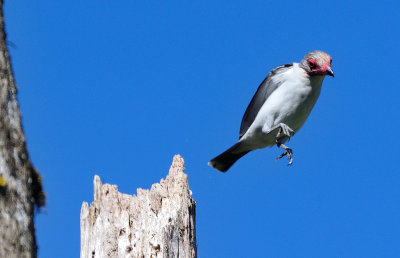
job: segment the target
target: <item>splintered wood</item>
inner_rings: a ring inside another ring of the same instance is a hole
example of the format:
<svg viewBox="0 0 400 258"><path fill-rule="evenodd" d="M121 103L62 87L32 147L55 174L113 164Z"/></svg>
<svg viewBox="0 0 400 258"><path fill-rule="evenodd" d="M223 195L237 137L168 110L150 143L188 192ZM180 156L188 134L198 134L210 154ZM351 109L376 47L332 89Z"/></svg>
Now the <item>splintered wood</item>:
<svg viewBox="0 0 400 258"><path fill-rule="evenodd" d="M103 184L97 174L94 179L94 201L89 207L87 202L83 202L80 215L81 233L81 257L197 257L195 222L195 201L191 197L187 176L184 172L184 160L180 155L176 155L170 168L168 176L159 183L153 184L151 190L137 189L137 195L131 195L120 193L116 185Z"/></svg>

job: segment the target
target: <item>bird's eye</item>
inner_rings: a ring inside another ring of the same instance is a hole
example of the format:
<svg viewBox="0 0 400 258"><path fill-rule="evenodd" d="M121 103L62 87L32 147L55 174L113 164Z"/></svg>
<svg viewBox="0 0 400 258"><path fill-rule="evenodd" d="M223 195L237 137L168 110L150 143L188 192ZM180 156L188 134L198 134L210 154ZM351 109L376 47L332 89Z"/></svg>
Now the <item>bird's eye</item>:
<svg viewBox="0 0 400 258"><path fill-rule="evenodd" d="M313 59L309 59L311 60L308 60L308 64L311 69L314 69L316 66L316 64L314 60Z"/></svg>

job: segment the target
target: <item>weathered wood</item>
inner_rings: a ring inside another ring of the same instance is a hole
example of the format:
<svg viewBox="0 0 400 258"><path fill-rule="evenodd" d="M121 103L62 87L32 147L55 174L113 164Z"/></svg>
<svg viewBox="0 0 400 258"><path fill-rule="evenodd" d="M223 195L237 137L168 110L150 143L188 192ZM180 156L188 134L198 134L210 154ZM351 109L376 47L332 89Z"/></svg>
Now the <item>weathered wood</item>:
<svg viewBox="0 0 400 258"><path fill-rule="evenodd" d="M4 26L3 5L2 0L0 2L0 257L37 257L37 251L34 226L34 204L35 202L40 206L44 205L44 196L42 190L40 177L30 162L26 146L24 133L22 128L20 111L17 99L17 88L15 84L6 42L6 35Z"/></svg>
<svg viewBox="0 0 400 258"><path fill-rule="evenodd" d="M176 155L170 168L168 176L159 183L153 184L150 190L137 189L137 196L119 193L116 185L102 184L97 174L94 180L94 202L88 207L88 202L83 202L80 215L81 231L81 257L192 257L196 257L195 206L195 202L191 197L187 176L184 172L184 161L181 156Z"/></svg>

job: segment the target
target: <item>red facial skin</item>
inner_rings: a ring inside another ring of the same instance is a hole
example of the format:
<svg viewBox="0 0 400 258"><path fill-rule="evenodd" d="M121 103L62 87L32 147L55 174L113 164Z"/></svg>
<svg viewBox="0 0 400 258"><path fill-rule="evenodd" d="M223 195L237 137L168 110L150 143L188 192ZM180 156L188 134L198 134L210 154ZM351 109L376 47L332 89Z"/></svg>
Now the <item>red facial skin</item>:
<svg viewBox="0 0 400 258"><path fill-rule="evenodd" d="M322 67L319 65L317 61L312 58L311 58L309 59L308 60L308 64L311 70L310 74L315 75L326 75L328 67L331 67L332 58L330 58L330 62L328 64L327 62L323 63Z"/></svg>

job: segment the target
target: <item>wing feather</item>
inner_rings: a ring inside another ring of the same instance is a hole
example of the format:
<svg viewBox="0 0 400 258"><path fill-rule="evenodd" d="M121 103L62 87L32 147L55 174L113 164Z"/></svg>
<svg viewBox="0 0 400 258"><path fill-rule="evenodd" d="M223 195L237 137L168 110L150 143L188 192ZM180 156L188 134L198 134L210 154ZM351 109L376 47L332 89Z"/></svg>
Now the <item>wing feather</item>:
<svg viewBox="0 0 400 258"><path fill-rule="evenodd" d="M258 113L262 106L268 98L283 82L273 82L271 78L275 75L286 71L292 67L293 63L291 64L287 64L279 66L272 70L259 86L257 90L245 112L241 123L239 139L245 134L251 125L254 121Z"/></svg>

